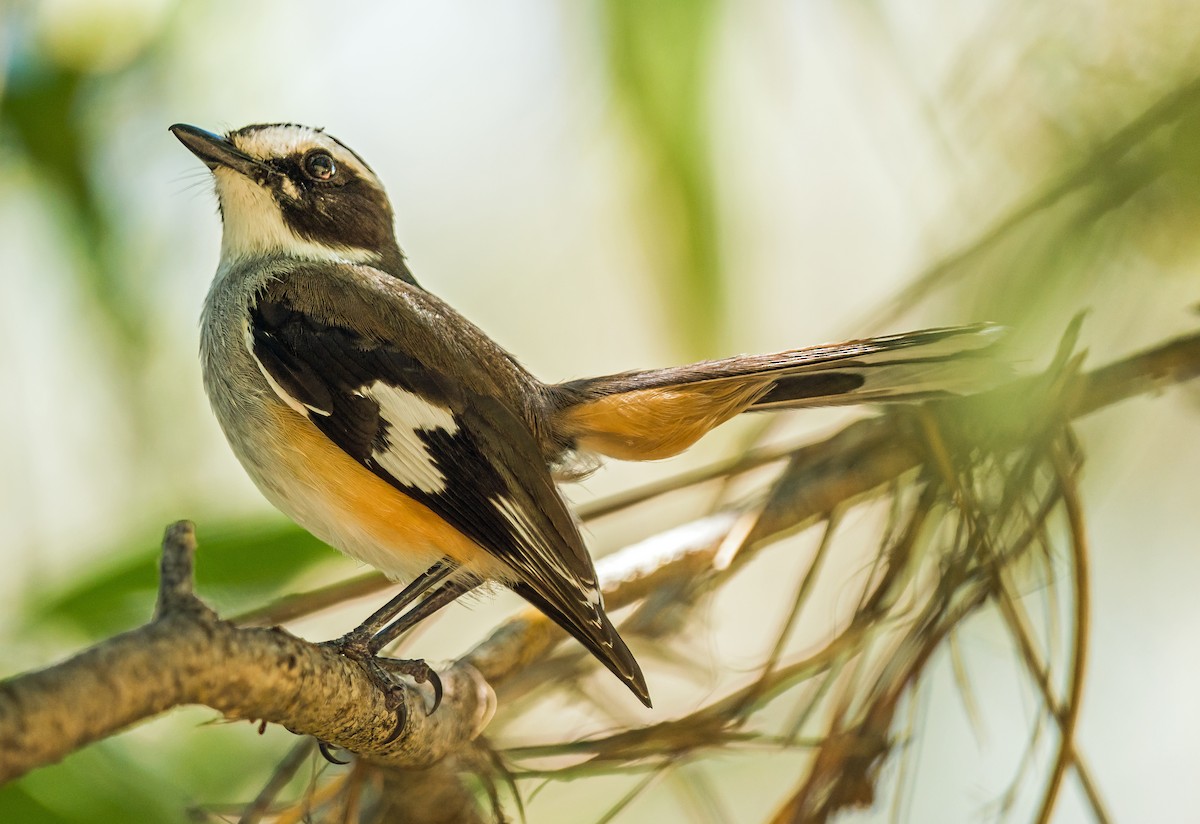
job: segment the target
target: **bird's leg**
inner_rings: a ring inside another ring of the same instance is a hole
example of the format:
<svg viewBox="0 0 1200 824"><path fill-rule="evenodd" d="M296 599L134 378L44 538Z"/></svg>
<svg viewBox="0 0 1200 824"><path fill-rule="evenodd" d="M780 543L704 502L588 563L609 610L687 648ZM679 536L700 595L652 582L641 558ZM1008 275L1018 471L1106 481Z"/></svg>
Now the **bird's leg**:
<svg viewBox="0 0 1200 824"><path fill-rule="evenodd" d="M462 595L478 587L483 582L471 575L463 575L436 588L410 610L374 633L367 643L367 649L372 654L376 654L415 626L421 621L430 616Z"/></svg>
<svg viewBox="0 0 1200 824"><path fill-rule="evenodd" d="M434 669L421 659L395 659L379 657L378 653L421 621L482 583L477 577L466 575L447 581L421 597L429 588L451 576L455 571L455 566L442 560L416 579L357 628L341 638L328 643L342 654L362 661L376 681L390 693L396 689L394 675L407 675L419 683L429 683L434 693L433 704L428 713L434 712L440 704L443 692L441 680ZM402 716L392 737L398 734L403 725ZM418 602L397 618L397 614L414 602Z"/></svg>
<svg viewBox="0 0 1200 824"><path fill-rule="evenodd" d="M453 573L455 566L444 560L435 564L415 579L399 593L365 620L361 625L340 638L326 643L342 653L351 657L364 658L375 653L380 647L371 648L370 642L373 636L388 625L397 615L418 598L430 587L436 585Z"/></svg>
<svg viewBox="0 0 1200 824"><path fill-rule="evenodd" d="M434 702L428 713L435 712L441 702L443 691L441 680L436 671L421 659L395 659L378 657L378 652L423 620L466 593L479 586L482 582L473 576L464 576L445 583L430 593L410 610L376 633L368 640L367 647L373 664L391 673L411 676L417 683L429 683L434 693Z"/></svg>

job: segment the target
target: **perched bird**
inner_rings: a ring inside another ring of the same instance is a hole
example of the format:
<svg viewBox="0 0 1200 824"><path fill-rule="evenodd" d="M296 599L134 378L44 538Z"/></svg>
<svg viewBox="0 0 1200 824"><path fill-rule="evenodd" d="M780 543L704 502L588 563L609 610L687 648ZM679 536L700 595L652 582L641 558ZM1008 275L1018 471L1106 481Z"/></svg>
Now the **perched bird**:
<svg viewBox="0 0 1200 824"><path fill-rule="evenodd" d="M571 634L649 707L650 696L640 667L605 613L594 566L555 480L600 455L629 460L661 459L680 453L711 429L743 411L911 399L968 391L975 383L973 367L958 356L993 343L997 327L980 324L552 384L536 379L499 345L415 280L394 237L393 212L381 182L358 154L324 131L293 124L250 125L222 136L180 123L170 131L213 172L223 225L220 263L202 314L201 354L205 387L220 424L247 473L272 503L321 540L397 579L412 580L408 587L339 644L344 651L373 656L416 622L486 582L506 584Z"/></svg>

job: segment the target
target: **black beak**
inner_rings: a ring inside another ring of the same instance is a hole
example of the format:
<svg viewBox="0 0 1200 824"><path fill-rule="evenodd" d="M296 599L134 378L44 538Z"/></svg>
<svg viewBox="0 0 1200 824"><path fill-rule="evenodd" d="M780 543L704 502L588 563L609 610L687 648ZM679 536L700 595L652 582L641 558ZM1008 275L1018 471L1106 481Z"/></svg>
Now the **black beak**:
<svg viewBox="0 0 1200 824"><path fill-rule="evenodd" d="M212 170L222 166L250 177L261 171L262 166L258 161L237 149L230 141L219 135L185 124L174 124L169 129L186 147Z"/></svg>

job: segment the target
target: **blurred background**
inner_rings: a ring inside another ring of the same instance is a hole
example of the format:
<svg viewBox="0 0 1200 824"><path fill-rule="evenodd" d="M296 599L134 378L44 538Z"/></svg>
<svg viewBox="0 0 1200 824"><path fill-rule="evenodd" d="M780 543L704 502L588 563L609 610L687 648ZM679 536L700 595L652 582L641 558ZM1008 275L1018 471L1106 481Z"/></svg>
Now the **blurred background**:
<svg viewBox="0 0 1200 824"><path fill-rule="evenodd" d="M418 279L489 332L545 380L985 319L1010 325L1015 360L1044 366L1069 318L1086 309L1082 340L1093 366L1197 327L1200 280L1200 4L1149 2L716 2L313 3L164 0L48 0L0 6L0 643L0 677L38 667L150 616L159 535L170 520L198 522L200 592L226 615L360 570L289 525L265 503L237 466L207 408L196 359L198 313L217 260L220 228L207 172L166 130L175 121L218 130L277 120L324 126L366 158L390 188L400 242ZM1175 820L1200 807L1194 742L1200 733L1200 665L1197 661L1200 397L1194 385L1127 402L1080 425L1094 568L1093 649L1078 741L1117 820ZM292 737L282 730L208 724L214 713L194 709L155 721L0 789L0 821L174 821L190 808L251 799ZM998 817L1000 795L1018 769L1030 699L998 629L983 618L962 632L984 712L979 728L966 718L951 681L925 695L928 717L905 801L907 821L950 822ZM759 820L783 798L794 768L761 752L699 761L690 768L709 800L696 806L668 781L640 797L615 820ZM738 422L679 459L650 466L610 466L569 492L579 504L738 453L754 426ZM596 821L635 779L620 776L548 787L526 805L530 821ZM419 643L448 658L468 648L517 603L503 598L453 609ZM595 527L589 539L598 554L699 515L704 502L684 497ZM370 600L295 626L314 640L340 634L371 610ZM861 409L789 417L791 435L824 434ZM1070 782L1056 821L1087 820ZM544 737L569 738L571 729L551 720ZM884 803L853 820L890 820ZM747 584L747 610L766 596Z"/></svg>

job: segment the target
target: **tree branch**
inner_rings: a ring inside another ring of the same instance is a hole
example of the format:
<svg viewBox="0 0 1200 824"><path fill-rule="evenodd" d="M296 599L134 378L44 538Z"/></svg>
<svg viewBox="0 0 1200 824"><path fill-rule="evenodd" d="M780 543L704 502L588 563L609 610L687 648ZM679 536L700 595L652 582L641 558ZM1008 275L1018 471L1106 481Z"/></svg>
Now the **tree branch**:
<svg viewBox="0 0 1200 824"><path fill-rule="evenodd" d="M155 617L149 624L102 642L60 664L0 682L0 783L58 760L74 750L181 704L204 704L234 719L263 719L351 750L383 766L424 768L460 751L482 731L496 708L494 692L528 666L542 659L565 635L535 610L525 609L442 674L445 696L438 711L427 717L419 690L382 688L359 663L277 628L239 627L220 619L192 594L191 575L195 540L191 525L183 522L170 527L164 541L161 588ZM598 566L610 608L630 604L665 586L726 574L744 563L761 545L890 481L926 460L918 439L903 437L904 415L875 417L856 422L824 441L797 449L724 570L713 567L717 552L742 513L729 509L605 557ZM1069 418L1085 414L1132 396L1200 375L1200 333L1161 346L1087 374L1064 412ZM1036 376L962 403L992 405L1022 402L1042 386ZM1025 421L1004 422L1018 435Z"/></svg>
<svg viewBox="0 0 1200 824"><path fill-rule="evenodd" d="M425 767L475 737L490 719L495 704L489 685L468 666L458 666L443 676L443 708L427 717L419 690L383 690L359 663L277 628L239 628L220 619L191 594L191 559L196 544L191 524L182 521L168 528L163 548L162 585L155 620L137 629L108 639L62 663L0 683L0 783L38 766L55 762L79 747L106 737L138 721L184 704L204 704L233 719L272 721L395 766ZM399 735L388 741L399 725Z"/></svg>

